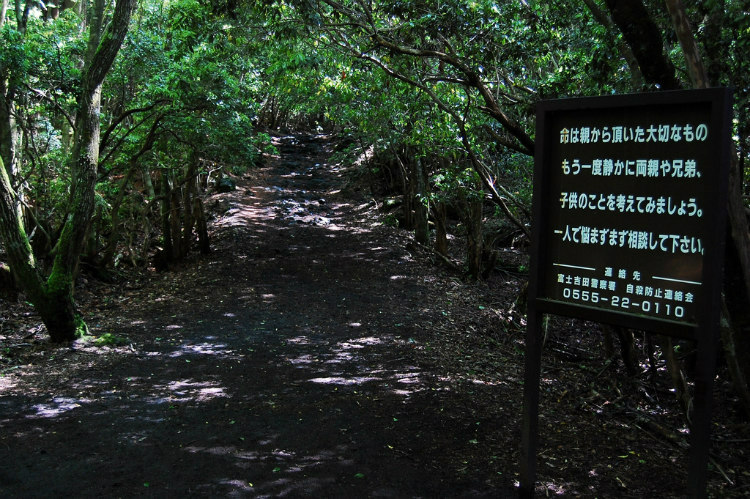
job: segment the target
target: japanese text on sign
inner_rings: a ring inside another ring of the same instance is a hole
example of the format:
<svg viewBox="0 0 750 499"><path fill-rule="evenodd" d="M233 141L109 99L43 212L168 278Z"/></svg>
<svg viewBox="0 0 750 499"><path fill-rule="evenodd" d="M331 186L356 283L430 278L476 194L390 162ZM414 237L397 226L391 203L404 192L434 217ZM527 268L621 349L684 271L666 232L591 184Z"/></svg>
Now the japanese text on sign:
<svg viewBox="0 0 750 499"><path fill-rule="evenodd" d="M554 197L547 238L551 245L552 263L559 270L545 282L545 295L556 300L689 322L694 320L696 303L700 300L702 260L705 253L705 217L708 200L704 177L711 165L706 156L706 145L711 139L710 121L704 113L696 119L687 117L694 111L680 105L648 115L648 110L626 116L612 113L574 112L558 114L550 131L555 141L547 164L558 172L550 177ZM611 270L631 268L633 262L641 262L639 270L621 273ZM669 116L668 120L652 119L656 115Z"/></svg>
<svg viewBox="0 0 750 499"><path fill-rule="evenodd" d="M560 129L560 144L568 144L625 143L629 142L638 143L675 143L684 142L688 143L696 141L705 142L708 136L708 125L702 123L697 125L689 124L651 124L645 127L639 125L632 127L615 125L599 127L584 126Z"/></svg>
<svg viewBox="0 0 750 499"><path fill-rule="evenodd" d="M595 158L589 163L581 163L581 159L575 158L570 160L566 158L561 161L562 174L567 175L577 175L588 172L593 176L602 176L606 177L617 176L652 178L700 178L701 174L697 169L697 163L695 159L629 159Z"/></svg>

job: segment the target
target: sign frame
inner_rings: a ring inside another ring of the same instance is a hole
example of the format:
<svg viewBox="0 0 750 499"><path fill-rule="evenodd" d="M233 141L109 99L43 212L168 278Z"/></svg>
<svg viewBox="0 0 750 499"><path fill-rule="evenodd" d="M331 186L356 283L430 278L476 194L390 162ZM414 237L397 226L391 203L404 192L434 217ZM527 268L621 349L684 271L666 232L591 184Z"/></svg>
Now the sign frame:
<svg viewBox="0 0 750 499"><path fill-rule="evenodd" d="M697 352L693 423L690 434L691 450L688 481L691 492L699 497L705 495L708 448L710 441L710 410L720 313L723 257L731 136L731 90L726 88L706 89L564 99L539 102L537 109L532 238L525 362L524 408L522 431L520 492L523 497L533 497L536 468L536 451L538 440L539 385L541 372L541 320L544 313L573 317L697 341ZM705 144L711 165L700 165L707 173L708 188L704 186L703 212L705 216L701 222L702 252L700 278L700 289L700 302L695 305L692 320L681 321L584 304L549 296L552 259L561 246L558 226L562 196L560 189L562 172L557 144L561 141L559 118L579 113L583 116L597 116L599 112L617 116L648 113L651 109L683 112L691 106L701 107L710 132Z"/></svg>

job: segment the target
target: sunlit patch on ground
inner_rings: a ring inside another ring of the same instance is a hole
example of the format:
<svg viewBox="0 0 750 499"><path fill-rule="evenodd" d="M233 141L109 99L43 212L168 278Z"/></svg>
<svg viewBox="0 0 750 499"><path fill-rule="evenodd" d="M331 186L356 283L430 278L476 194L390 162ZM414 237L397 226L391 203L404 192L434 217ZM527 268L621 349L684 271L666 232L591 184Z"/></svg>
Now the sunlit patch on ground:
<svg viewBox="0 0 750 499"><path fill-rule="evenodd" d="M309 337L305 335L300 335L302 336L299 336L287 339L286 341L291 344L302 345L309 345L312 343Z"/></svg>
<svg viewBox="0 0 750 499"><path fill-rule="evenodd" d="M225 358L240 358L241 355L224 343L201 342L203 343L190 343L179 345L176 350L168 354L168 357L176 358L186 356L198 355L215 356Z"/></svg>
<svg viewBox="0 0 750 499"><path fill-rule="evenodd" d="M155 394L154 400L161 400L171 402L184 402L188 401L205 402L218 398L223 398L228 397L224 387L217 381L200 381L190 378L180 380L172 381L162 385L154 385L153 390Z"/></svg>
<svg viewBox="0 0 750 499"><path fill-rule="evenodd" d="M84 399L77 399L66 397L53 397L51 401L52 402L36 404L32 407L35 413L30 415L31 418L54 418L64 413L80 407L90 400Z"/></svg>
<svg viewBox="0 0 750 499"><path fill-rule="evenodd" d="M241 478L218 479L217 483L228 486L235 492L241 491L259 494L268 491L281 489L285 491L284 495L290 494L294 495L301 494L307 496L327 483L333 482L336 478L332 470L320 475L320 470L330 469L333 464L339 469L354 466L354 461L340 457L346 454L348 449L342 445L314 454L304 454L290 449L248 450L235 446L218 446L210 447L191 445L183 449L186 453L228 457L234 459L232 470L227 470L227 474L241 475L242 473L258 475L257 469L263 470L261 479ZM306 473L314 472L315 468L319 470L315 477L307 477Z"/></svg>
<svg viewBox="0 0 750 499"><path fill-rule="evenodd" d="M3 376L0 379L0 395L5 391L13 389L17 384L17 379Z"/></svg>
<svg viewBox="0 0 750 499"><path fill-rule="evenodd" d="M313 378L308 381L313 383L348 386L349 385L359 385L373 381L381 381L381 378L369 376L338 377L333 376L331 377L325 377Z"/></svg>

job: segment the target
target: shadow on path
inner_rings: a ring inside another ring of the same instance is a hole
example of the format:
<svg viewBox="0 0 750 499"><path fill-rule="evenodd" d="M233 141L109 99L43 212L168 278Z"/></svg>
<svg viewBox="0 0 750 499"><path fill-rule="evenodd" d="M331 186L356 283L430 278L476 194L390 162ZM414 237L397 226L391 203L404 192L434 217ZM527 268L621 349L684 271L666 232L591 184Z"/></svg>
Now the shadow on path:
<svg viewBox="0 0 750 499"><path fill-rule="evenodd" d="M42 369L26 368L26 375L48 378L49 392L31 389L21 374L0 379L0 495L7 497L176 496L449 497L498 497L514 495L509 470L488 468L492 450L482 448L482 434L513 421L508 443L516 450L517 406L489 417L475 415L471 406L484 396L505 388L477 386L470 397L452 391L446 381L416 365L415 355L436 315L424 272L388 230L374 222L371 203L346 187L346 173L326 161L328 144L322 138L281 138L281 156L255 175L253 182L215 200L230 204L214 225L216 250L210 258L195 262L197 271L161 274L110 321L98 326L134 341L131 347L97 349L83 345L48 351L59 359ZM476 455L481 467L466 457Z"/></svg>

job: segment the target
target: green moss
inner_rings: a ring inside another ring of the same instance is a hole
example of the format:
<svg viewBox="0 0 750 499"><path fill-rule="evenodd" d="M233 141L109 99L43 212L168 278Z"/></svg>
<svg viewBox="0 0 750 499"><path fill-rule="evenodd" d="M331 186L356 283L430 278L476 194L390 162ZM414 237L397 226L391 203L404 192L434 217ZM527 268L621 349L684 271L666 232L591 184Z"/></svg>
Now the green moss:
<svg viewBox="0 0 750 499"><path fill-rule="evenodd" d="M55 296L63 295L68 293L72 293L73 283L73 279L70 273L56 269L53 270L47 281L47 291L50 295Z"/></svg>
<svg viewBox="0 0 750 499"><path fill-rule="evenodd" d="M130 343L128 339L123 337L118 336L111 333L104 333L99 337L94 340L94 344L98 346L119 346L126 345Z"/></svg>

